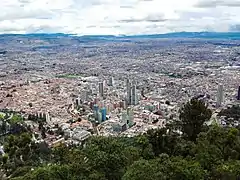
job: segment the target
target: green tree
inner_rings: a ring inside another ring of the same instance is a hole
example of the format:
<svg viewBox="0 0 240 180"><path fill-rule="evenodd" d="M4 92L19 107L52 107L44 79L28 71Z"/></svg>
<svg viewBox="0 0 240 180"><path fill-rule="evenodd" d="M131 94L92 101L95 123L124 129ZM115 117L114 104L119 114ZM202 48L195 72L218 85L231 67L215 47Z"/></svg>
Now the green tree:
<svg viewBox="0 0 240 180"><path fill-rule="evenodd" d="M168 129L164 128L160 128L162 129L149 130L146 134L146 138L147 136L148 140L152 147L153 151L155 155L156 156L157 156L162 153L166 153L171 155L174 154L175 148L174 148L176 143L177 143L178 138L176 133L173 133L169 131L169 133L168 134Z"/></svg>
<svg viewBox="0 0 240 180"><path fill-rule="evenodd" d="M131 166L130 167L124 175L122 179L123 180L165 180L167 179L161 171L159 171L159 164L154 160L142 160L144 159L137 161Z"/></svg>
<svg viewBox="0 0 240 180"><path fill-rule="evenodd" d="M234 161L228 161L226 162L221 164L214 169L212 174L211 175L211 179L215 179L228 180L235 180L240 178L240 161L238 160Z"/></svg>
<svg viewBox="0 0 240 180"><path fill-rule="evenodd" d="M204 132L200 133L196 143L195 150L195 154L196 160L198 160L204 168L210 171L214 168L213 167L217 166L221 164L225 161L232 160L238 160L240 157L240 139L239 132L237 129L233 128L225 128L216 126L212 126L207 132Z"/></svg>
<svg viewBox="0 0 240 180"><path fill-rule="evenodd" d="M184 105L180 110L180 115L179 117L180 121L178 122L178 126L179 126L181 131L187 136L189 140L194 141L195 141L199 133L200 133L204 126L204 123L210 120L212 113L210 109L208 109L208 107L204 101L196 99L192 99Z"/></svg>
<svg viewBox="0 0 240 180"><path fill-rule="evenodd" d="M121 179L121 178L125 171L126 166L130 164L134 161L139 159L139 155L137 149L133 147L130 147L125 144L117 139L118 138L95 137L89 140L86 145L86 148L84 148L84 152L86 155L89 163L91 167L99 172L105 174L106 179L112 179L116 180Z"/></svg>
<svg viewBox="0 0 240 180"><path fill-rule="evenodd" d="M142 160L136 161L133 165L129 167L127 171L124 175L122 179L125 180L150 180L154 179L165 180L203 180L205 176L205 172L198 162L194 161L190 159L187 160L179 157L170 158L165 154L161 154L159 158L151 160Z"/></svg>

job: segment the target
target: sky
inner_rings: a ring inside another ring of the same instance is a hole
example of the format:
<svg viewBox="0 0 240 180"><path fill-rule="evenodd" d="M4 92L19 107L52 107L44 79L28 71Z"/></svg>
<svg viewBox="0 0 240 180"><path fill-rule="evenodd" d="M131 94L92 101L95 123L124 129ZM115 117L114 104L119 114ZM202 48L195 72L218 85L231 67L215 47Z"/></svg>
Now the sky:
<svg viewBox="0 0 240 180"><path fill-rule="evenodd" d="M240 31L240 0L0 0L0 34L16 33L20 34L31 33L66 33L82 35L126 35L149 34L156 34L186 31L190 32L211 31L217 32Z"/></svg>

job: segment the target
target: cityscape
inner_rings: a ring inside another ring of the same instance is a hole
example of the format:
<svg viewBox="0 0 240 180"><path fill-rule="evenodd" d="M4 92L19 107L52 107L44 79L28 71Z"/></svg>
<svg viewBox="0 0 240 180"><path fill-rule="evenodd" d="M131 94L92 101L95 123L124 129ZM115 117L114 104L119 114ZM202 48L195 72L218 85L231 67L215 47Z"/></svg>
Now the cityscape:
<svg viewBox="0 0 240 180"><path fill-rule="evenodd" d="M183 32L179 33L131 36L81 36L70 34L6 34L0 35L0 180L144 180L227 180L240 179L240 90L240 33L191 33Z"/></svg>
<svg viewBox="0 0 240 180"><path fill-rule="evenodd" d="M227 39L203 37L185 37L183 32L182 38L157 37L145 36L127 37L101 36L97 37L85 36L81 37L61 34L49 35L0 35L1 50L0 54L1 70L1 99L0 106L3 111L19 112L23 117L27 119L26 123L39 135L37 140L45 140L51 147L60 143L73 144L80 144L91 136L115 136L132 137L146 132L150 129L164 128L167 123L179 119L179 110L183 104L194 97L206 101L213 111L213 115L210 124L213 120L220 124L226 123L217 114L222 110L240 102L240 68L239 64L240 56L239 39ZM48 129L42 138L41 131L36 129L37 121L32 121L39 118L44 120L44 126ZM60 130L61 134L55 133Z"/></svg>
<svg viewBox="0 0 240 180"><path fill-rule="evenodd" d="M0 180L240 180L240 0L100 0L0 0L0 170Z"/></svg>

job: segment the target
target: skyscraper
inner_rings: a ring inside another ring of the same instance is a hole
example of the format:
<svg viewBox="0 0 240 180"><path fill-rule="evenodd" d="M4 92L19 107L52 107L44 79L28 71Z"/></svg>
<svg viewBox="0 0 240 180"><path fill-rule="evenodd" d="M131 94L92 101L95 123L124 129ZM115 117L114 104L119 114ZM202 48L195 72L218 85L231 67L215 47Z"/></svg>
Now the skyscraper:
<svg viewBox="0 0 240 180"><path fill-rule="evenodd" d="M216 107L220 107L222 105L223 99L223 85L221 84L218 85L217 96L217 100Z"/></svg>
<svg viewBox="0 0 240 180"><path fill-rule="evenodd" d="M110 77L108 84L110 86L114 86L114 78L112 77Z"/></svg>
<svg viewBox="0 0 240 180"><path fill-rule="evenodd" d="M126 100L128 105L134 105L138 104L138 99L137 90L135 82L133 83L132 84L128 78L127 80L127 95Z"/></svg>
<svg viewBox="0 0 240 180"><path fill-rule="evenodd" d="M126 82L127 86L127 98L126 98L128 106L129 105L131 105L131 98L132 100L131 95L131 83L129 79L128 78Z"/></svg>
<svg viewBox="0 0 240 180"><path fill-rule="evenodd" d="M76 107L80 106L81 104L81 100L78 96L75 100L75 103Z"/></svg>
<svg viewBox="0 0 240 180"><path fill-rule="evenodd" d="M136 85L133 85L131 88L131 105L137 105L138 102L137 101L138 98L137 95Z"/></svg>
<svg viewBox="0 0 240 180"><path fill-rule="evenodd" d="M99 108L97 104L94 104L93 109L95 120L98 121L98 118Z"/></svg>
<svg viewBox="0 0 240 180"><path fill-rule="evenodd" d="M89 91L85 90L82 90L81 95L81 100L84 102L89 100L89 93L90 95Z"/></svg>
<svg viewBox="0 0 240 180"><path fill-rule="evenodd" d="M105 83L101 82L99 84L99 94L102 98L104 95L104 84Z"/></svg>
<svg viewBox="0 0 240 180"><path fill-rule="evenodd" d="M240 87L239 85L238 92L237 100L240 100Z"/></svg>
<svg viewBox="0 0 240 180"><path fill-rule="evenodd" d="M107 112L105 107L101 109L102 119L102 121L106 121L106 116Z"/></svg>

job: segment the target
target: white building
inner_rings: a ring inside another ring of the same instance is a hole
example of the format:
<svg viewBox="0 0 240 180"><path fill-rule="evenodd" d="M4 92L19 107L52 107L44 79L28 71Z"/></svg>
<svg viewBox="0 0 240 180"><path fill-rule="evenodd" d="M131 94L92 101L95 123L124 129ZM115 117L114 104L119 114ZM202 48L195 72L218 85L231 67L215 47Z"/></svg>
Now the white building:
<svg viewBox="0 0 240 180"><path fill-rule="evenodd" d="M220 84L218 86L217 94L217 98L216 107L221 107L221 106L223 102L223 86L224 85Z"/></svg>

